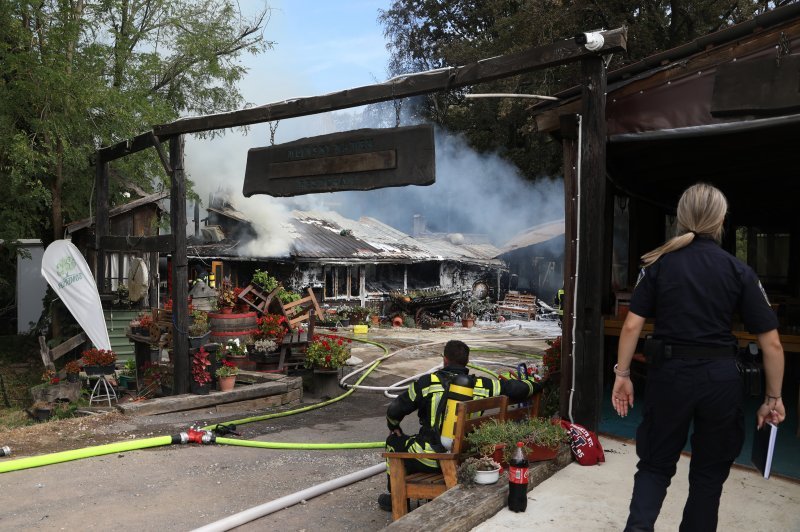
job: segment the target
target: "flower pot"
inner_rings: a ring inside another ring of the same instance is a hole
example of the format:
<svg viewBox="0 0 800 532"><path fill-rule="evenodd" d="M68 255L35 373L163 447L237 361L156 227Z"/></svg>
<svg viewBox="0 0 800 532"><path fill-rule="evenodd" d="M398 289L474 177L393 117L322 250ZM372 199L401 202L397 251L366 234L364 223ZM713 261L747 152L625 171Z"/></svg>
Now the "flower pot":
<svg viewBox="0 0 800 532"><path fill-rule="evenodd" d="M370 317L372 325L378 326L380 323L380 316L378 315L373 315Z"/></svg>
<svg viewBox="0 0 800 532"><path fill-rule="evenodd" d="M550 448L531 444L526 444L527 458L530 463L540 461L544 461L554 459L558 453L558 446Z"/></svg>
<svg viewBox="0 0 800 532"><path fill-rule="evenodd" d="M115 373L115 365L113 364L103 366L84 366L85 373L89 376L110 375Z"/></svg>
<svg viewBox="0 0 800 532"><path fill-rule="evenodd" d="M474 319L470 319L462 319L462 326L465 328L470 328L474 326Z"/></svg>
<svg viewBox="0 0 800 532"><path fill-rule="evenodd" d="M77 382L78 380L79 375L74 373L68 373L67 376L67 381L70 382Z"/></svg>
<svg viewBox="0 0 800 532"><path fill-rule="evenodd" d="M313 395L320 398L327 397L331 398L337 396L340 392L339 383L340 373L339 369L320 369L314 368L312 376Z"/></svg>
<svg viewBox="0 0 800 532"><path fill-rule="evenodd" d="M232 314L233 312L234 307L223 307L219 309L221 314Z"/></svg>
<svg viewBox="0 0 800 532"><path fill-rule="evenodd" d="M502 468L498 468L493 470L485 471L480 470L476 471L475 483L485 485L497 483Z"/></svg>
<svg viewBox="0 0 800 532"><path fill-rule="evenodd" d="M189 349L198 349L203 346L207 343L211 333L210 329L204 334L200 336L188 336L189 344Z"/></svg>
<svg viewBox="0 0 800 532"><path fill-rule="evenodd" d="M234 376L224 377L217 377L218 387L220 391L230 391L234 389L236 378L235 374Z"/></svg>
<svg viewBox="0 0 800 532"><path fill-rule="evenodd" d="M211 387L211 382L201 385L192 380L190 383L190 390L192 394L201 395L209 395Z"/></svg>

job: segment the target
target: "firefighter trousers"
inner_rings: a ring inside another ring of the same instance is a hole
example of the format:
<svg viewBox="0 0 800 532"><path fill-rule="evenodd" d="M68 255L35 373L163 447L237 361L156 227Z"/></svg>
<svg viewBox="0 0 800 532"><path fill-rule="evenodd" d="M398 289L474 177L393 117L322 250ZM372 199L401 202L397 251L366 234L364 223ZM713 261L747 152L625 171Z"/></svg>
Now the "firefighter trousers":
<svg viewBox="0 0 800 532"><path fill-rule="evenodd" d="M722 485L728 477L731 465L741 450L744 438L743 391L735 360L731 359L669 359L659 368L648 368L647 385L642 422L637 430L636 443L638 462L626 531L652 531L676 468L677 463L692 426L689 490L680 527L681 531L716 531Z"/></svg>

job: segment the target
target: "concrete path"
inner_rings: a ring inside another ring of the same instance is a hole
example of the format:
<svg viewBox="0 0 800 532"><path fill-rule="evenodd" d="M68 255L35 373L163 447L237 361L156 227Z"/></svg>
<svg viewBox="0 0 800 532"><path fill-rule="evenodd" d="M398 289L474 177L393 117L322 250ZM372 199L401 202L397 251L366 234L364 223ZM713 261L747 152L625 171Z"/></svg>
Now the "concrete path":
<svg viewBox="0 0 800 532"><path fill-rule="evenodd" d="M626 522L637 459L633 443L600 437L605 451L606 463L596 466L582 466L574 462L529 492L527 511L518 515L505 508L484 523L474 528L472 532L488 532L529 530L546 531L582 530L587 531L622 531ZM766 480L751 470L735 467L724 486L720 509L718 530L729 532L777 532L800 531L800 483L776 478ZM655 528L656 532L678 530L688 489L689 456L682 456Z"/></svg>

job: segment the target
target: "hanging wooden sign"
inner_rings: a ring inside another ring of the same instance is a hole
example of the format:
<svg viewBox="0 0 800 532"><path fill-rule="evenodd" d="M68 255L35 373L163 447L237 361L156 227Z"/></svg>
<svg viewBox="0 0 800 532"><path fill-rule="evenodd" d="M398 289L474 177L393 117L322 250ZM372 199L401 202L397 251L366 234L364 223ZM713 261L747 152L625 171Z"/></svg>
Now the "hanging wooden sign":
<svg viewBox="0 0 800 532"><path fill-rule="evenodd" d="M363 129L302 139L288 143L249 150L242 194L247 197L257 194L283 197L306 194L350 190L363 190L410 185L429 185L435 183L435 151L432 125L423 125L386 129Z"/></svg>

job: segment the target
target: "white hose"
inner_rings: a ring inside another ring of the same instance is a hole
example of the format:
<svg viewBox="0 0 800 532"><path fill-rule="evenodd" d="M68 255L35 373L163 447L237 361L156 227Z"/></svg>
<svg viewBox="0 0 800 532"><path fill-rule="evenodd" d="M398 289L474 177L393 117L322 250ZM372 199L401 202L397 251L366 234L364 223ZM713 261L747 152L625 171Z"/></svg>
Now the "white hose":
<svg viewBox="0 0 800 532"><path fill-rule="evenodd" d="M227 531L293 505L364 479L386 472L386 464L382 462L370 467L317 485L232 515L194 530L193 532L208 532Z"/></svg>
<svg viewBox="0 0 800 532"><path fill-rule="evenodd" d="M576 370L576 365L574 356L575 352L576 340L575 336L576 330L576 315L579 272L580 237L581 203L580 199L581 195L581 171L582 149L582 116L577 114L578 128L578 137L576 182L576 234L575 257L575 275L573 287L572 323L571 346L569 355L572 359L571 366L571 385L569 394L568 409L568 416L571 423L574 423L573 410L573 399L575 390Z"/></svg>

